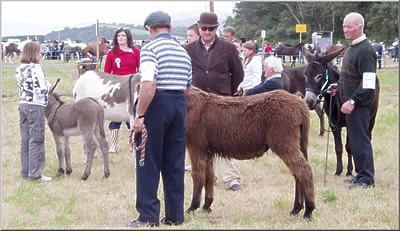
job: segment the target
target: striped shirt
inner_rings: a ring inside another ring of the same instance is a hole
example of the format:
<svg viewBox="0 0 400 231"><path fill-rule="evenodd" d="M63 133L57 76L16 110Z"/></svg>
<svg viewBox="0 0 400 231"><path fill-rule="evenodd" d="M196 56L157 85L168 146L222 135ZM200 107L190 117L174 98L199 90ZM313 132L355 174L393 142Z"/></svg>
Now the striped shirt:
<svg viewBox="0 0 400 231"><path fill-rule="evenodd" d="M152 81L156 78L156 89L161 90L173 90L184 91L192 85L192 69L191 60L185 49L174 40L172 38L171 33L163 33L154 37L152 41L144 46L141 50L140 61L141 82L146 81Z"/></svg>

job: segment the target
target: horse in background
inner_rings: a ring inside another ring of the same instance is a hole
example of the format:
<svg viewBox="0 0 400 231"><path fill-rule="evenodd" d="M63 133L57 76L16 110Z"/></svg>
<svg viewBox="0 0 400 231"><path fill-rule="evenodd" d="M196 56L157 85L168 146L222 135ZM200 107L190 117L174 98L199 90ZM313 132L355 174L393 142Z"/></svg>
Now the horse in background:
<svg viewBox="0 0 400 231"><path fill-rule="evenodd" d="M4 59L5 63L7 63L7 59L10 63L14 63L13 62L11 58L14 56L14 52L18 57L21 53L21 51L22 50L18 49L18 44L14 43L10 43L6 46L5 47L5 54Z"/></svg>
<svg viewBox="0 0 400 231"><path fill-rule="evenodd" d="M83 55L87 57L89 57L88 56L87 52L90 50L93 52L96 57L98 57L99 63L99 69L101 66L102 60L104 55L105 55L104 47L106 46L106 40L103 36L99 44L99 54L97 54L97 44L96 42L92 43L86 43L87 45L83 50Z"/></svg>
<svg viewBox="0 0 400 231"><path fill-rule="evenodd" d="M285 56L288 56L293 57L293 61L292 62L291 67L295 67L296 57L299 56L299 53L304 45L302 42L298 44L293 46L288 44L285 44L281 46L278 46L275 50L275 56L280 57L282 57L283 61L284 64L285 62Z"/></svg>
<svg viewBox="0 0 400 231"><path fill-rule="evenodd" d="M79 40L75 40L77 41L73 42L69 39L68 39L64 42L67 44L71 47L69 52L72 59L72 55L74 55L76 59L80 59L80 56L82 56L82 52L85 47L87 47L87 44L85 43L83 43Z"/></svg>
<svg viewBox="0 0 400 231"><path fill-rule="evenodd" d="M14 52L18 57L22 53L24 46L28 43L34 41L32 40L26 40L17 44L15 43L9 43L5 48L5 63L7 63L7 58L11 64L12 63L13 63L11 59L14 55Z"/></svg>

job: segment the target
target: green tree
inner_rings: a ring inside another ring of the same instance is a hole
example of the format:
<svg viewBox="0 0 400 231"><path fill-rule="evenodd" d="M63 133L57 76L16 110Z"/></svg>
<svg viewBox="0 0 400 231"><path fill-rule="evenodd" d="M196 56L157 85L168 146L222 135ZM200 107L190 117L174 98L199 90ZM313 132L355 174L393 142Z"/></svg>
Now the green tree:
<svg viewBox="0 0 400 231"><path fill-rule="evenodd" d="M295 24L307 24L307 33L301 36L305 40L311 41L312 33L318 31L333 31L334 40L344 39L342 26L345 15L351 12L359 12L365 17L365 32L368 37L373 37L379 40L391 40L398 35L398 2L350 2L322 1L320 2L237 2L233 11L234 16L227 18L225 25L230 25L236 28L239 37L244 37L249 40L259 38L261 34L261 30L266 30L266 38L270 43L280 41L293 44L298 42L299 36L295 31Z"/></svg>

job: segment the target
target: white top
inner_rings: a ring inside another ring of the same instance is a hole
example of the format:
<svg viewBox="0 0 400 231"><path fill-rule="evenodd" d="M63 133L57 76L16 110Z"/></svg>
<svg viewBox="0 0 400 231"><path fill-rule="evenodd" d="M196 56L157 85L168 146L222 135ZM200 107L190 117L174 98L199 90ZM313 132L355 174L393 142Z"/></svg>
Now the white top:
<svg viewBox="0 0 400 231"><path fill-rule="evenodd" d="M255 55L250 62L246 66L243 62L244 74L244 78L242 82L240 83L239 87L245 90L248 89L253 88L253 87L258 85L261 81L262 69L262 64L261 57L257 55Z"/></svg>
<svg viewBox="0 0 400 231"><path fill-rule="evenodd" d="M50 88L50 83L46 79L43 71L40 64L29 63L29 64L22 63L16 68L16 72L15 76L19 87L19 103L22 104L24 103L27 104L46 106L48 102L48 92Z"/></svg>

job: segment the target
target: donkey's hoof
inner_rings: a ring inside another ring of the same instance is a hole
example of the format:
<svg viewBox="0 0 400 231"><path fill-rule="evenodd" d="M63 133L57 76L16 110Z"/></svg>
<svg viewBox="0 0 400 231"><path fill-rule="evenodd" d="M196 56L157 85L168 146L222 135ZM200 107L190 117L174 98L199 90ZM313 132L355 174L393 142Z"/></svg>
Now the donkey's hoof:
<svg viewBox="0 0 400 231"><path fill-rule="evenodd" d="M108 178L110 175L109 171L108 173L105 173L104 178Z"/></svg>
<svg viewBox="0 0 400 231"><path fill-rule="evenodd" d="M290 215L297 217L301 209L298 209L294 208L290 213Z"/></svg>
<svg viewBox="0 0 400 231"><path fill-rule="evenodd" d="M349 173L346 173L346 177L353 177L353 174L351 172L347 172Z"/></svg>
<svg viewBox="0 0 400 231"><path fill-rule="evenodd" d="M88 176L89 175L84 175L80 178L85 181L86 179L87 181Z"/></svg>
<svg viewBox="0 0 400 231"><path fill-rule="evenodd" d="M191 207L189 207L186 211L186 213L190 213L189 214L191 213L194 214L195 209L194 209Z"/></svg>
<svg viewBox="0 0 400 231"><path fill-rule="evenodd" d="M312 220L312 214L313 213L309 212L306 211L303 216L303 219L310 221Z"/></svg>
<svg viewBox="0 0 400 231"><path fill-rule="evenodd" d="M206 212L211 213L212 211L213 210L209 207L207 207L203 206L202 210Z"/></svg>
<svg viewBox="0 0 400 231"><path fill-rule="evenodd" d="M58 171L56 176L59 177L63 175L64 175L64 169L60 168Z"/></svg>
<svg viewBox="0 0 400 231"><path fill-rule="evenodd" d="M66 171L67 175L70 175L72 173L72 169L67 169Z"/></svg>

